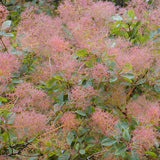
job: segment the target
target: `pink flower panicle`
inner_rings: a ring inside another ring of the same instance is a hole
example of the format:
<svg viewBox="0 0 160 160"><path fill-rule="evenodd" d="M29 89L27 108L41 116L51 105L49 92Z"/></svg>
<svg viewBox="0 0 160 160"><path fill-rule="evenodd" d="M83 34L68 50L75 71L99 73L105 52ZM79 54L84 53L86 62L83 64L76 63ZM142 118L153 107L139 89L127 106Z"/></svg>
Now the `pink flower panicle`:
<svg viewBox="0 0 160 160"><path fill-rule="evenodd" d="M148 2L144 0L131 0L133 1L129 1L128 4L127 8L128 10L131 9L135 12L135 16L140 20L144 20L145 15L149 8Z"/></svg>
<svg viewBox="0 0 160 160"><path fill-rule="evenodd" d="M106 34L108 33L108 27L106 27L106 23L104 22L112 21L111 15L114 15L116 12L116 8L113 3L109 2L94 2L89 0L85 1L83 0L81 1L79 0L75 2L70 2L72 1L65 0L63 4L61 4L58 8L59 13L63 23L69 28L72 36L73 36L73 40L70 40L71 44L75 45L80 48L88 48L91 52L95 52L98 54L104 50L105 50L106 46L105 41Z"/></svg>
<svg viewBox="0 0 160 160"><path fill-rule="evenodd" d="M4 5L0 4L0 24L3 23L3 20L4 22L8 14L8 10L7 9Z"/></svg>
<svg viewBox="0 0 160 160"><path fill-rule="evenodd" d="M76 115L75 114L70 112L68 112L64 113L64 114L60 119L61 123L65 126L63 128L66 130L74 129L79 125L79 121L76 119Z"/></svg>
<svg viewBox="0 0 160 160"><path fill-rule="evenodd" d="M90 101L91 97L97 94L97 91L95 90L94 89L92 86L86 87L78 86L76 86L72 88L70 96L71 102L74 106L75 104L75 107L79 107L84 109L86 107L90 105Z"/></svg>
<svg viewBox="0 0 160 160"><path fill-rule="evenodd" d="M149 125L158 125L160 118L160 108L157 102L153 103L145 99L145 97L141 96L143 97L139 97L138 99L131 102L126 106L128 114L131 115L141 122L142 124Z"/></svg>
<svg viewBox="0 0 160 160"><path fill-rule="evenodd" d="M108 52L107 52L109 56L114 56L114 60L115 60L120 69L124 68L125 64L130 63L132 67L134 72L140 72L140 73L146 69L150 67L153 61L153 57L151 53L150 54L150 49L146 47L138 47L140 46L131 47L127 46L130 44L126 41L126 42L123 41L125 40L118 39L118 43L115 47L111 48L108 48ZM124 45L120 46L118 45L122 43L120 41L124 42L126 45L124 48Z"/></svg>
<svg viewBox="0 0 160 160"><path fill-rule="evenodd" d="M144 151L146 151L154 145L156 141L156 137L157 133L152 129L154 128L146 128L143 126L137 128L133 131L133 135L132 142L134 147L135 145L135 147L139 153L144 153Z"/></svg>
<svg viewBox="0 0 160 160"><path fill-rule="evenodd" d="M115 129L114 128L115 125L118 119L115 116L108 112L105 112L100 109L96 109L96 110L92 115L91 119L92 121L92 125L94 125L96 129L98 126L98 130L99 128L103 134L107 135L111 135L113 134Z"/></svg>
<svg viewBox="0 0 160 160"><path fill-rule="evenodd" d="M49 41L49 43L54 52L65 52L68 48L68 42L66 42L59 37L58 36L53 38Z"/></svg>
<svg viewBox="0 0 160 160"><path fill-rule="evenodd" d="M107 2L99 1L94 3L90 6L89 6L87 11L86 11L88 16L94 18L94 21L100 25L104 25L106 21L108 21L112 20L112 14L113 16L116 12L116 8L114 4L115 3L109 2Z"/></svg>
<svg viewBox="0 0 160 160"><path fill-rule="evenodd" d="M47 120L46 116L35 112L35 111L24 111L16 115L14 122L15 127L16 125L17 136L20 138L26 137L28 138L33 136L37 134L46 129L46 120Z"/></svg>
<svg viewBox="0 0 160 160"><path fill-rule="evenodd" d="M7 82L11 80L12 74L14 72L18 71L19 67L19 63L15 55L10 54L6 53L0 53L0 83L2 83L2 84Z"/></svg>
<svg viewBox="0 0 160 160"><path fill-rule="evenodd" d="M14 93L10 94L11 97L16 97L17 99L17 101L16 106L19 107L24 108L24 110L27 108L34 107L30 110L34 109L39 110L44 110L48 108L49 108L50 104L50 103L49 99L46 93L41 90L36 89L29 83L24 82L24 83L19 84L16 88Z"/></svg>
<svg viewBox="0 0 160 160"><path fill-rule="evenodd" d="M63 56L59 57L56 58L54 62L56 63L52 66L55 66L56 71L60 71L67 79L70 79L73 72L77 70L76 69L78 65L78 63L76 59L75 60L71 54L64 54Z"/></svg>
<svg viewBox="0 0 160 160"><path fill-rule="evenodd" d="M99 63L97 64L93 67L93 68L91 72L92 77L96 80L100 82L100 81L105 80L107 80L109 77L109 72L106 70L108 70L107 66L104 65L100 63Z"/></svg>
<svg viewBox="0 0 160 160"><path fill-rule="evenodd" d="M40 82L41 81L45 82L47 79L48 81L49 77L50 79L54 71L53 65L51 65L47 62L43 62L42 64L37 66L35 70L36 71L31 74L31 79L34 84L36 84Z"/></svg>
<svg viewBox="0 0 160 160"><path fill-rule="evenodd" d="M61 33L61 20L58 18L53 19L52 17L44 14L45 13L36 14L35 12L36 8L34 7L29 7L31 8L27 8L22 14L21 17L22 17L20 22L17 28L17 39L21 48L21 49L25 50L34 51L38 56L41 55L45 56L45 57L49 56L52 52L49 41L52 38L50 37L55 37Z"/></svg>

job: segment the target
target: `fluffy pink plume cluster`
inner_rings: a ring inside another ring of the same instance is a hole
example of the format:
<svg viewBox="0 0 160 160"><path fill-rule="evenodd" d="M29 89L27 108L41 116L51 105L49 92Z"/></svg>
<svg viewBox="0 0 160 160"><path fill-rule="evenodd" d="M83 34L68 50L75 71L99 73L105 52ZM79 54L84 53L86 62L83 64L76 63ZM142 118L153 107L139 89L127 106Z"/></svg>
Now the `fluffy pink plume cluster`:
<svg viewBox="0 0 160 160"><path fill-rule="evenodd" d="M36 8L34 7L30 7L32 8L27 8L22 14L21 16L22 18L19 25L18 24L17 33L18 40L23 50L32 51L36 52L38 56L39 55L43 55L47 57L51 52L50 45L48 42L50 41L51 37L55 37L57 32L58 32L60 26L56 26L61 23L55 20L57 19L53 20L50 16L48 16L42 13L38 15L38 14L34 13L36 12Z"/></svg>
<svg viewBox="0 0 160 160"><path fill-rule="evenodd" d="M52 50L58 51L62 51L67 48L67 43L64 43L62 37L65 37L72 44L76 44L77 47L84 48L90 48L92 52L93 50L101 51L105 49L105 39L107 32L108 34L108 29L105 25L105 21L111 20L111 15L114 15L116 10L115 6L109 2L94 2L89 0L85 1L84 0L80 1L80 0L75 3L67 0L59 6L58 11L60 16L53 19L50 17L41 13L39 15L34 12L35 8L28 8L22 15L22 19L17 29L18 31L18 36L24 50L25 49L34 50L38 54L43 54L45 51L45 56ZM51 50L49 49L51 46ZM65 26L62 25L65 24ZM49 43L49 48L48 47Z"/></svg>
<svg viewBox="0 0 160 160"><path fill-rule="evenodd" d="M76 86L72 88L70 96L71 102L71 104L78 108L81 108L86 109L84 108L90 105L90 103L91 97L97 94L97 91L95 90L94 89L92 86L86 87L78 86Z"/></svg>
<svg viewBox="0 0 160 160"><path fill-rule="evenodd" d="M143 127L136 128L133 133L133 139L132 137L133 143L132 141L133 145L133 149L134 147L140 154L144 154L144 152L153 146L157 141L155 137L157 136L157 133L152 129L154 128L146 128L142 126Z"/></svg>
<svg viewBox="0 0 160 160"><path fill-rule="evenodd" d="M97 64L92 68L91 75L96 81L100 82L106 80L108 80L110 76L108 70L107 66L104 65L100 63Z"/></svg>
<svg viewBox="0 0 160 160"><path fill-rule="evenodd" d="M123 39L117 39L115 47L109 48L108 51L108 55L111 56L115 56L115 58L114 58L116 62L119 67L119 69L123 69L126 64L129 63L131 65L134 72L137 73L139 72L140 73L142 72L149 67L150 67L153 61L153 55L151 53L150 49L147 47L142 47L138 46L130 47L129 49L129 47L131 44Z"/></svg>
<svg viewBox="0 0 160 160"><path fill-rule="evenodd" d="M78 63L76 59L74 58L73 57L71 54L63 54L62 56L58 56L58 55L52 58L53 60L53 70L58 73L58 72L62 73L65 78L69 80L70 78L71 80L72 73L75 72L77 67L78 67Z"/></svg>
<svg viewBox="0 0 160 160"><path fill-rule="evenodd" d="M32 86L32 84L28 83L24 82L26 83L22 83L17 86L14 93L10 94L11 97L15 97L16 101L15 108L18 107L18 108L22 108L22 110L28 110L26 109L32 110L36 109L37 110L44 111L42 110L47 110L49 108L50 104L49 98L48 97L46 93L41 90L37 89Z"/></svg>
<svg viewBox="0 0 160 160"><path fill-rule="evenodd" d="M66 129L67 131L72 129L76 129L79 124L79 122L76 118L76 115L75 114L70 112L67 112L65 113L64 114L60 119L60 122L63 123L61 124L65 126L63 127L65 131Z"/></svg>
<svg viewBox="0 0 160 160"><path fill-rule="evenodd" d="M95 127L96 131L98 129L102 131L102 133L108 136L111 135L115 134L115 132L116 132L114 127L115 125L118 121L117 117L112 114L108 112L105 112L100 109L96 109L96 110L92 115L91 120L92 120L91 124Z"/></svg>
<svg viewBox="0 0 160 160"><path fill-rule="evenodd" d="M142 125L147 125L148 127L148 125L152 126L154 125L158 125L160 118L160 108L158 103L157 102L153 102L155 103L149 101L143 96L144 97L139 97L138 99L131 102L126 106L128 114L132 116L138 120Z"/></svg>
<svg viewBox="0 0 160 160"><path fill-rule="evenodd" d="M26 138L30 138L40 133L40 132L44 132L47 127L46 128L47 124L47 118L46 116L39 113L37 113L34 111L24 111L22 112L17 114L14 120L14 125L16 128L18 138L20 138L20 139L25 137Z"/></svg>
<svg viewBox="0 0 160 160"><path fill-rule="evenodd" d="M18 71L20 64L16 56L11 54L5 53L0 53L0 92L3 92L5 89L5 85L11 80L12 76L13 73Z"/></svg>
<svg viewBox="0 0 160 160"><path fill-rule="evenodd" d="M62 53L66 51L68 48L69 50L69 46L68 42L66 42L59 37L57 36L58 37L54 37L54 38L49 41L51 42L49 42L51 47L53 50L53 52L57 53L58 52Z"/></svg>
<svg viewBox="0 0 160 160"><path fill-rule="evenodd" d="M0 24L4 21L5 21L6 18L8 14L8 10L7 9L4 5L0 4Z"/></svg>

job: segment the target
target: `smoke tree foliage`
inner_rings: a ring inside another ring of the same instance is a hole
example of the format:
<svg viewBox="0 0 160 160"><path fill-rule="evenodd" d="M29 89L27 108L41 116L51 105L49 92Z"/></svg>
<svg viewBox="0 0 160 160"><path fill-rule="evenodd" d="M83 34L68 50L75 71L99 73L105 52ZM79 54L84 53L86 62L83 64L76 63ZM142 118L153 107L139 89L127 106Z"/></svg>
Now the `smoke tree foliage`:
<svg viewBox="0 0 160 160"><path fill-rule="evenodd" d="M44 7L29 2L17 11L8 10L4 5L0 4L0 23L1 27L0 36L0 140L0 159L23 159L29 160L33 159L64 160L160 160L160 65L160 2L157 0L152 1L138 0L127 1L124 8L107 1L79 0L63 0L53 12L47 12L46 6L50 6L51 1L47 0Z"/></svg>

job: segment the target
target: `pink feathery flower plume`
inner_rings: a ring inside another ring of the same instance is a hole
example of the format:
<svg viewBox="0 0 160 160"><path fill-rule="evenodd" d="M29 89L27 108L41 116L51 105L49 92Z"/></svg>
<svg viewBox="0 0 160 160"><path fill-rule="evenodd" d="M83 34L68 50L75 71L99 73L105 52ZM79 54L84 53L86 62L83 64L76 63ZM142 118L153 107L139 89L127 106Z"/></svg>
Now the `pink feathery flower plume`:
<svg viewBox="0 0 160 160"><path fill-rule="evenodd" d="M70 79L73 72L77 70L76 69L78 66L79 65L77 60L74 58L73 57L71 54L65 54L61 55L62 56L58 55L51 58L53 58L53 68L55 72L60 72L66 77L64 78Z"/></svg>
<svg viewBox="0 0 160 160"><path fill-rule="evenodd" d="M105 112L98 108L92 115L91 119L92 121L92 125L97 129L101 130L102 133L106 135L110 135L114 134L115 130L114 125L115 127L115 125L118 120L114 115L108 112Z"/></svg>
<svg viewBox="0 0 160 160"><path fill-rule="evenodd" d="M17 102L15 107L20 107L24 109L24 110L28 109L35 110L33 109L42 111L48 109L50 105L50 102L48 97L46 93L41 90L36 89L29 83L24 82L24 83L19 84L16 88L14 93L10 94L11 97L15 97L17 98Z"/></svg>
<svg viewBox="0 0 160 160"><path fill-rule="evenodd" d="M143 126L136 128L133 132L132 144L137 151L138 152L142 154L154 145L156 141L156 137L157 133L152 129L154 128L146 128Z"/></svg>
<svg viewBox="0 0 160 160"><path fill-rule="evenodd" d="M17 113L14 121L14 125L16 128L17 135L20 139L25 137L28 138L32 138L30 137L34 136L39 133L45 130L47 125L46 122L47 118L46 116L39 113L37 113L34 111L24 111L22 112L18 114Z"/></svg>
<svg viewBox="0 0 160 160"><path fill-rule="evenodd" d="M54 52L65 52L68 48L69 43L67 42L66 42L59 37L58 36L53 38L49 41L49 43Z"/></svg>
<svg viewBox="0 0 160 160"><path fill-rule="evenodd" d="M48 41L49 39L50 41L51 37L54 37L62 33L61 26L62 23L59 17L53 19L52 17L43 13L37 14L35 12L37 8L35 7L28 7L21 15L21 20L17 28L17 41L19 42L19 46L22 50L26 50L33 51L39 56L39 55L43 55L44 57L48 57L52 52L52 50Z"/></svg>
<svg viewBox="0 0 160 160"><path fill-rule="evenodd" d="M70 112L68 112L64 113L64 114L60 119L61 123L65 126L63 128L66 130L74 129L79 125L79 121L76 119L76 115L75 114Z"/></svg>
<svg viewBox="0 0 160 160"><path fill-rule="evenodd" d="M90 105L90 101L92 96L97 95L97 91L95 90L94 89L92 86L85 87L79 86L74 86L71 90L70 98L71 100L71 104L72 104L76 107L86 109L84 108Z"/></svg>
<svg viewBox="0 0 160 160"><path fill-rule="evenodd" d="M108 70L107 66L104 65L100 63L96 64L92 69L91 72L91 76L96 80L99 82L101 82L103 80L107 80L109 77L109 72L106 70Z"/></svg>
<svg viewBox="0 0 160 160"><path fill-rule="evenodd" d="M137 100L132 101L126 106L128 114L132 116L141 122L141 124L152 126L154 125L158 125L160 118L160 108L158 103L156 102L154 102L154 103L147 100L146 99L144 96L139 97Z"/></svg>
<svg viewBox="0 0 160 160"><path fill-rule="evenodd" d="M14 72L18 71L20 65L15 55L10 54L6 53L0 53L0 83L2 84L7 82L11 80L12 74Z"/></svg>
<svg viewBox="0 0 160 160"><path fill-rule="evenodd" d="M0 24L4 21L5 21L6 18L8 14L8 10L7 9L4 5L0 4Z"/></svg>

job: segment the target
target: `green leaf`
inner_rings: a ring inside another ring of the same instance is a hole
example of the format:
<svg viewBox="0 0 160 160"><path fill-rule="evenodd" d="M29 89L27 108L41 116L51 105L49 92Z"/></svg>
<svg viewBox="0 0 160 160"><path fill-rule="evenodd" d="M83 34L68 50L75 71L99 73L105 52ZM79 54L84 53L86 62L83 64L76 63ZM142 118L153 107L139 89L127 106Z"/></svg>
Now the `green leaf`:
<svg viewBox="0 0 160 160"><path fill-rule="evenodd" d="M160 93L160 89L158 85L155 84L154 86L154 90L158 93Z"/></svg>
<svg viewBox="0 0 160 160"><path fill-rule="evenodd" d="M145 153L153 157L153 158L157 158L157 154L153 152L149 151L146 151Z"/></svg>
<svg viewBox="0 0 160 160"><path fill-rule="evenodd" d="M139 160L138 153L137 155L136 151L132 150L131 152L131 156L130 159L133 160Z"/></svg>
<svg viewBox="0 0 160 160"><path fill-rule="evenodd" d="M61 76L57 75L53 77L57 80L58 80L62 81L63 79Z"/></svg>
<svg viewBox="0 0 160 160"><path fill-rule="evenodd" d="M62 91L58 97L59 103L61 105L65 104L64 103L64 95Z"/></svg>
<svg viewBox="0 0 160 160"><path fill-rule="evenodd" d="M61 113L57 115L53 122L54 125L60 118L63 114Z"/></svg>
<svg viewBox="0 0 160 160"><path fill-rule="evenodd" d="M121 133L123 130L127 130L129 127L127 123L126 122L122 122L118 121L115 126L120 129Z"/></svg>
<svg viewBox="0 0 160 160"><path fill-rule="evenodd" d="M85 138L85 142L88 143L94 143L95 142L95 138L90 136L86 137Z"/></svg>
<svg viewBox="0 0 160 160"><path fill-rule="evenodd" d="M4 33L4 36L10 37L14 37L14 34L10 33Z"/></svg>
<svg viewBox="0 0 160 160"><path fill-rule="evenodd" d="M109 146L115 144L117 141L114 139L108 138L106 138L102 140L101 144L104 146Z"/></svg>
<svg viewBox="0 0 160 160"><path fill-rule="evenodd" d="M85 61L85 65L89 67L90 68L94 66L94 61L92 60L87 60L89 61Z"/></svg>
<svg viewBox="0 0 160 160"><path fill-rule="evenodd" d="M5 98L0 96L0 101L2 102L6 102L9 101Z"/></svg>
<svg viewBox="0 0 160 160"><path fill-rule="evenodd" d="M0 35L3 36L14 37L14 34L10 33L5 33L7 32L0 31Z"/></svg>
<svg viewBox="0 0 160 160"><path fill-rule="evenodd" d="M117 77L111 77L109 80L110 83L115 82L117 79Z"/></svg>
<svg viewBox="0 0 160 160"><path fill-rule="evenodd" d="M125 140L130 141L131 138L129 133L128 129L125 129L122 134L122 135Z"/></svg>
<svg viewBox="0 0 160 160"><path fill-rule="evenodd" d="M141 79L137 81L136 84L136 85L140 85L145 83L146 81L146 79Z"/></svg>
<svg viewBox="0 0 160 160"><path fill-rule="evenodd" d="M14 113L10 113L10 118L9 116L8 124L12 124L15 118L16 114Z"/></svg>
<svg viewBox="0 0 160 160"><path fill-rule="evenodd" d="M69 153L65 153L63 154L57 158L59 159L57 160L69 160L70 156L70 154Z"/></svg>
<svg viewBox="0 0 160 160"><path fill-rule="evenodd" d="M124 66L125 71L127 69L128 70L132 70L132 65L129 63L125 63Z"/></svg>
<svg viewBox="0 0 160 160"><path fill-rule="evenodd" d="M87 129L81 126L78 128L78 132L80 135L81 136L87 132Z"/></svg>
<svg viewBox="0 0 160 160"><path fill-rule="evenodd" d="M75 146L75 148L78 152L80 145L78 142Z"/></svg>
<svg viewBox="0 0 160 160"><path fill-rule="evenodd" d="M7 142L8 138L8 133L6 132L5 131L2 135L4 143L5 142Z"/></svg>
<svg viewBox="0 0 160 160"><path fill-rule="evenodd" d="M132 19L136 18L135 17L135 14L133 10L128 10L128 17Z"/></svg>
<svg viewBox="0 0 160 160"><path fill-rule="evenodd" d="M124 146L122 146L115 151L115 155L121 155L125 152L126 152L127 147L123 145Z"/></svg>
<svg viewBox="0 0 160 160"><path fill-rule="evenodd" d="M122 76L123 78L132 79L134 78L134 75L132 73L128 73L126 74L122 74Z"/></svg>
<svg viewBox="0 0 160 160"><path fill-rule="evenodd" d="M85 49L81 49L77 51L76 54L77 56L81 57L85 57L87 55L88 51Z"/></svg>
<svg viewBox="0 0 160 160"><path fill-rule="evenodd" d="M8 20L2 23L2 30L4 30L10 27L12 22L13 21Z"/></svg>
<svg viewBox="0 0 160 160"><path fill-rule="evenodd" d="M85 150L84 149L80 149L79 153L82 155L86 154L85 153Z"/></svg>
<svg viewBox="0 0 160 160"><path fill-rule="evenodd" d="M71 145L74 139L74 134L71 130L71 132L69 132L66 138L68 144Z"/></svg>
<svg viewBox="0 0 160 160"><path fill-rule="evenodd" d="M74 112L76 112L76 113L82 116L87 116L85 112L80 110L78 110Z"/></svg>

